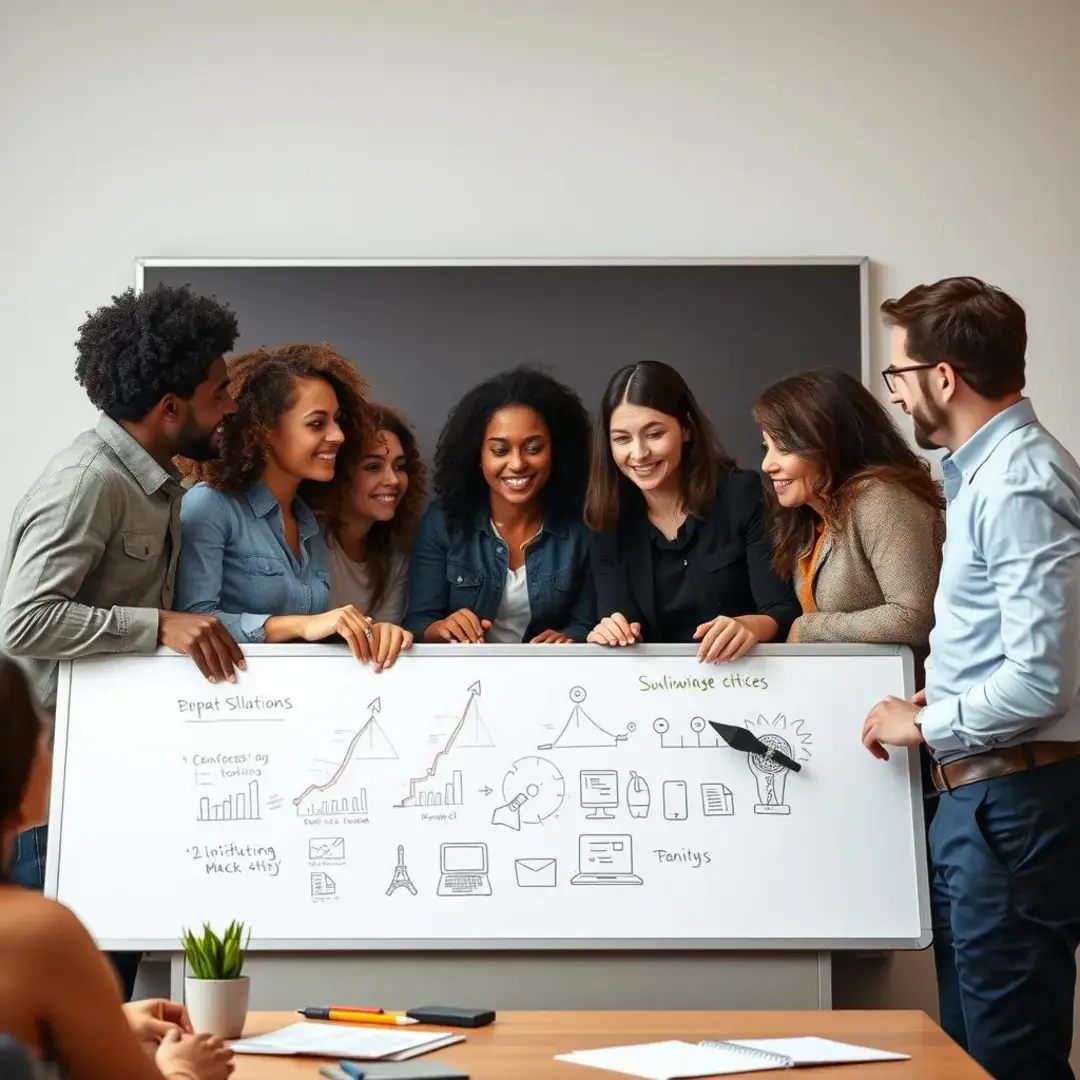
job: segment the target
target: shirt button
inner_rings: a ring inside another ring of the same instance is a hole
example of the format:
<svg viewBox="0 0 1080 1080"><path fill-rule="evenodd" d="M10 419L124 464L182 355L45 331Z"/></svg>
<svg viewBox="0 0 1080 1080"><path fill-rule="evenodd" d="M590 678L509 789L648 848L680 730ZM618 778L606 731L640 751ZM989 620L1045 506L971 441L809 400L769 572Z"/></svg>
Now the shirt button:
<svg viewBox="0 0 1080 1080"><path fill-rule="evenodd" d="M688 566L688 560L684 558L683 561L684 568Z"/></svg>
<svg viewBox="0 0 1080 1080"><path fill-rule="evenodd" d="M461 575L458 575L456 579L456 583L461 584L463 579Z"/></svg>

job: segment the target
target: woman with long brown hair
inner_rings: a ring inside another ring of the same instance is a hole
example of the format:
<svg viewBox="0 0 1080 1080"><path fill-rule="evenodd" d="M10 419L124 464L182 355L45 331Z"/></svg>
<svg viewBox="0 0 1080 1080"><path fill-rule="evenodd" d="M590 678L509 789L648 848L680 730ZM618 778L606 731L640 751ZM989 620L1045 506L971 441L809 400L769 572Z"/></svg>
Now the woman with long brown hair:
<svg viewBox="0 0 1080 1080"><path fill-rule="evenodd" d="M592 643L615 646L639 642L700 642L698 657L703 662L735 661L758 643L784 637L799 608L791 586L774 573L764 532L762 484L757 473L739 469L721 448L712 427L680 374L667 364L651 361L623 367L611 380L602 399L600 423L596 426L584 520L593 531L592 558L600 621L586 639Z"/></svg>
<svg viewBox="0 0 1080 1080"><path fill-rule="evenodd" d="M331 606L352 605L368 616L379 631L380 643L375 658L377 668L393 660L399 649L411 647L413 635L402 628L407 600L408 552L423 507L426 490L426 471L414 433L402 415L386 405L370 406L372 432L348 483L337 488L337 497L322 513L331 583Z"/></svg>
<svg viewBox="0 0 1080 1080"><path fill-rule="evenodd" d="M372 432L364 381L349 361L326 344L289 344L247 352L228 361L230 387L238 408L224 425L219 458L183 464L182 471L195 482L180 504L182 542L177 569L175 602L178 610L215 615L239 643L279 643L293 640L320 641L340 635L357 658L366 663L379 655L381 629L353 605L331 606L330 576L319 516L340 503Z"/></svg>
<svg viewBox="0 0 1080 1080"><path fill-rule="evenodd" d="M777 573L794 583L804 613L794 623L787 641L814 643L843 642L906 644L924 659L933 622L933 599L939 575L944 528L944 500L925 463L910 448L881 404L859 381L839 370L819 369L780 380L761 394L751 413L763 432L774 563Z"/></svg>

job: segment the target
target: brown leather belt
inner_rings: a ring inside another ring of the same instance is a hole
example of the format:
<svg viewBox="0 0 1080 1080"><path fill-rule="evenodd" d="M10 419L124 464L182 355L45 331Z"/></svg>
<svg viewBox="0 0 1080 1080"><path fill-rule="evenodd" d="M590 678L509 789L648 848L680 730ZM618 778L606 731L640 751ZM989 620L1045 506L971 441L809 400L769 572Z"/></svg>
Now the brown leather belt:
<svg viewBox="0 0 1080 1080"><path fill-rule="evenodd" d="M932 764L931 775L935 788L940 792L946 792L965 785L1075 758L1080 756L1080 742L1035 741L1016 746L978 753L943 765L936 763Z"/></svg>

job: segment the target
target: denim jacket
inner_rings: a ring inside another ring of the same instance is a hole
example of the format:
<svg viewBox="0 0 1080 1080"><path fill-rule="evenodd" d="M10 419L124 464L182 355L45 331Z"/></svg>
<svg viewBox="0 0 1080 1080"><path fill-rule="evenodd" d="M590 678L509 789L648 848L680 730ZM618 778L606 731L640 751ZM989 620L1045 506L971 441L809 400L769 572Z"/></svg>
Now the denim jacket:
<svg viewBox="0 0 1080 1080"><path fill-rule="evenodd" d="M181 545L176 575L175 601L177 610L215 615L239 643L259 643L265 639L264 623L270 616L318 614L329 609L330 581L324 541L313 513L300 499L295 500L301 555L299 562L286 543L279 503L263 484L257 483L241 496L232 496L200 483L185 493L180 507Z"/></svg>
<svg viewBox="0 0 1080 1080"><path fill-rule="evenodd" d="M450 529L442 505L437 501L428 506L413 542L409 573L409 603L404 625L420 640L428 625L464 607L483 619L494 619L501 599L508 566L507 545L492 530L486 506L479 510L467 530ZM525 551L531 619L524 638L526 642L545 630L558 630L581 644L597 622L595 592L589 560L589 533L583 522L571 519L548 519L536 540Z"/></svg>

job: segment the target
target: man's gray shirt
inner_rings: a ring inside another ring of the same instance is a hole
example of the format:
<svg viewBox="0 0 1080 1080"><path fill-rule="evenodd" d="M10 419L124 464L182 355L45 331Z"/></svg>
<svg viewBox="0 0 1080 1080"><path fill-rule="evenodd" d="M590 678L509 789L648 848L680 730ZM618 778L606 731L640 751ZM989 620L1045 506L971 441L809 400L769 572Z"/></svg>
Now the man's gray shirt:
<svg viewBox="0 0 1080 1080"><path fill-rule="evenodd" d="M158 609L171 609L180 539L179 504L183 489L176 474L160 466L125 429L103 415L94 430L83 433L53 458L14 511L0 586L0 649L23 663L42 705L51 711L56 701L58 661L105 653L154 653L158 644Z"/></svg>

